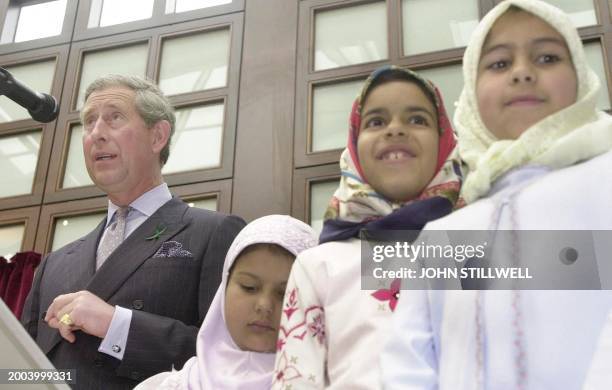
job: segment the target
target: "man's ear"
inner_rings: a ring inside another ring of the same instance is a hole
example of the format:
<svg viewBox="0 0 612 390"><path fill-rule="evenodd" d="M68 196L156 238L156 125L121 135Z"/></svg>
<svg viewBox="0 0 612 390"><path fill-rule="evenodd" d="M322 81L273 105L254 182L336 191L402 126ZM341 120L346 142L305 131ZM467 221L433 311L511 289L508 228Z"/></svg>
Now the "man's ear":
<svg viewBox="0 0 612 390"><path fill-rule="evenodd" d="M166 120L160 120L151 128L152 134L152 148L155 153L160 153L163 148L169 141L171 128L170 123Z"/></svg>

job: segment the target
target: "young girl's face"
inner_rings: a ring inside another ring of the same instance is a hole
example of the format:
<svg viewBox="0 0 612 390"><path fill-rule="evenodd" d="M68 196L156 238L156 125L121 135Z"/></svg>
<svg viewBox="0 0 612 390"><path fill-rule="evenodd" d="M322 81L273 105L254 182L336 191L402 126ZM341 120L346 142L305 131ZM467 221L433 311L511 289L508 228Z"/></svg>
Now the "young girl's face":
<svg viewBox="0 0 612 390"><path fill-rule="evenodd" d="M225 318L228 329L232 338L239 348L246 351L265 352L275 352L283 299L288 278L293 261L293 257L265 246L258 247L239 256L235 263L228 282L225 298Z"/></svg>
<svg viewBox="0 0 612 390"><path fill-rule="evenodd" d="M577 77L567 45L562 36L548 24L538 17L523 11L508 11L497 20L490 31L482 49L478 70L476 93L480 115L486 127L499 139L516 139L528 128L542 119L574 103L577 96Z"/></svg>
<svg viewBox="0 0 612 390"><path fill-rule="evenodd" d="M409 81L390 81L375 87L369 94L362 108L360 131L357 144L359 159L365 178L376 191L392 201L403 201L418 196L431 180L436 170L439 136L436 111L432 103L418 86Z"/></svg>

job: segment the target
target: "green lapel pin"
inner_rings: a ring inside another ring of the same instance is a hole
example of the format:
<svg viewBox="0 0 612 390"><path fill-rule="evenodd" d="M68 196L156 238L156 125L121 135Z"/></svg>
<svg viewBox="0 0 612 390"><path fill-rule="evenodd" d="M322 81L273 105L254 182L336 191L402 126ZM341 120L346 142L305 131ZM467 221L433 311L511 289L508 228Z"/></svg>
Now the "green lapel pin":
<svg viewBox="0 0 612 390"><path fill-rule="evenodd" d="M150 236L145 238L145 240L157 240L167 229L167 227L162 224L158 224L156 228L155 227L155 232Z"/></svg>

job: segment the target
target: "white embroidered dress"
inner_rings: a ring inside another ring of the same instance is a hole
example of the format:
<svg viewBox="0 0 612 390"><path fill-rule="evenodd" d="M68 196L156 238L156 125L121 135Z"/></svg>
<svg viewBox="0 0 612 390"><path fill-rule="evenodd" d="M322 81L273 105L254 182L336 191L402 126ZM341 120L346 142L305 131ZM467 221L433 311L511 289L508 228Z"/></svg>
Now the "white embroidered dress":
<svg viewBox="0 0 612 390"><path fill-rule="evenodd" d="M276 390L329 389L381 389L380 368L378 364L378 356L385 342L391 322L392 307L396 305L398 293L389 286L383 286L377 291L361 290L361 245L359 240L353 239L347 241L331 242L302 252L295 261L288 284L281 322L273 383L272 388Z"/></svg>

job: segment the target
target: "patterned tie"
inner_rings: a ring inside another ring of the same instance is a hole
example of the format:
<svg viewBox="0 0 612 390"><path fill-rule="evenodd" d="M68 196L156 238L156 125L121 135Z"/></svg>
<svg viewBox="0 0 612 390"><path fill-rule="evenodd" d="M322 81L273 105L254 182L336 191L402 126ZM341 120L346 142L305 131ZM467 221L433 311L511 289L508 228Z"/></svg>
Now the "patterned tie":
<svg viewBox="0 0 612 390"><path fill-rule="evenodd" d="M108 227L105 235L99 245L97 251L96 270L100 268L100 267L112 252L120 245L124 238L126 222L130 207L122 207L116 211L115 220Z"/></svg>

